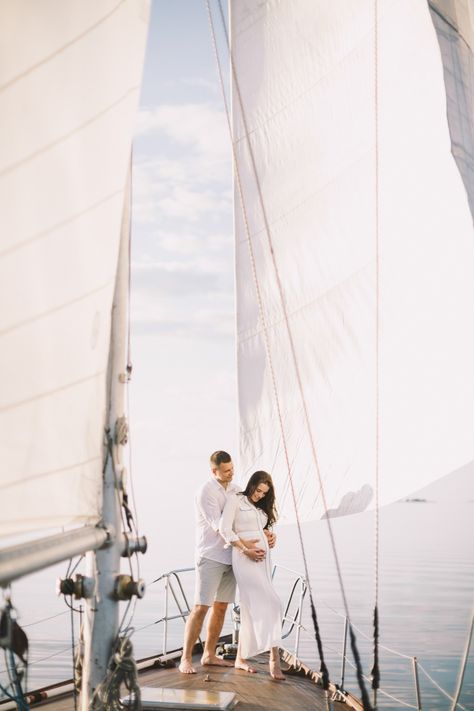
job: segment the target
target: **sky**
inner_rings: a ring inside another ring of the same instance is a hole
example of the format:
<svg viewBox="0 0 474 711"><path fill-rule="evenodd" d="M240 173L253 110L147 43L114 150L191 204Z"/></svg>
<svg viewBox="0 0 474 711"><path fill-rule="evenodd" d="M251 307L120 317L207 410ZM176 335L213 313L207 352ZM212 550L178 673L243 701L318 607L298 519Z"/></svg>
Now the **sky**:
<svg viewBox="0 0 474 711"><path fill-rule="evenodd" d="M153 546L170 523L179 514L180 527L190 539L189 559L193 548L193 491L208 477L210 452L225 448L237 459L237 389L234 332L234 279L231 150L205 3L200 0L153 0L141 99L134 140L131 315L133 377L130 390L132 473L140 526Z"/></svg>

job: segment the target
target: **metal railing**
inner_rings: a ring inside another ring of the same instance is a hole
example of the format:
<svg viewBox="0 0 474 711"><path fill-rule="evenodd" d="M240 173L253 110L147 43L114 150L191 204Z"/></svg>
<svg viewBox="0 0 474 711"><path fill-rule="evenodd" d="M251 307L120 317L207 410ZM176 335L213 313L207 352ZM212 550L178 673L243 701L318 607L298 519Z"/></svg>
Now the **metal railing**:
<svg viewBox="0 0 474 711"><path fill-rule="evenodd" d="M184 625L191 611L191 607L180 577L183 573L194 573L194 566L170 571L159 576L152 583L164 582L163 616L156 620L134 630L136 632L163 623L162 656L168 655L169 624L173 621L182 619ZM275 563L272 569L272 580L278 571L284 571L293 575L288 596L283 606L282 627L282 639L287 639L295 632L293 650L286 648L298 659L302 632L314 642L314 635L303 625L303 604L308 587L307 580L298 572ZM378 689L380 694L402 706L421 711L422 705L419 678L419 672L446 698L450 700L454 706L462 711L468 711L456 698L452 696L436 682L416 657L406 655L383 645L378 647L388 653L407 660L411 667L414 691L414 703L410 703L394 696L382 689ZM347 617L325 603L325 608L341 619L343 626L342 639L340 651L331 650L341 661L339 689L344 690L345 686L347 665L355 668L347 654L347 644L349 628L349 621ZM23 625L25 628L47 622L68 612L64 611ZM30 665L35 665L43 662L52 657L69 652L71 647L65 648L31 662ZM352 623L352 627L362 637L372 643L372 638ZM170 608L173 601L177 609L177 614L170 614ZM176 650L175 656L181 653L181 650ZM369 678L363 677L369 682Z"/></svg>
<svg viewBox="0 0 474 711"><path fill-rule="evenodd" d="M191 609L180 579L179 574L190 572L194 572L194 567L173 570L163 574L153 581L153 584L164 580L165 587L164 604L164 616L153 624L163 622L164 626L163 632L162 653L166 654L168 650L167 648L168 642L168 625L170 621L181 618L185 624L186 618L190 613ZM170 592L179 611L178 615L169 616L169 604ZM173 578L178 588L178 594L173 585ZM182 596L180 601L178 595ZM201 638L198 639L202 643Z"/></svg>
<svg viewBox="0 0 474 711"><path fill-rule="evenodd" d="M161 575L151 582L153 584L164 581L164 603L163 616L151 624L163 624L162 654L168 654L168 641L169 623L180 618L185 624L191 608L180 578L180 574L194 572L194 567L171 570ZM294 653L295 658L298 654L301 630L304 629L301 623L303 603L307 588L306 580L295 571L289 569L279 565L274 565L272 571L272 580L274 577L277 569L284 570L295 575L284 609L282 620L282 639L287 639L296 627ZM179 613L170 615L170 602L173 599ZM291 610L296 596L298 596L298 604L292 615ZM238 624L239 614L233 614L234 624ZM234 604L234 613L238 613L238 606ZM141 630L152 625L146 625L136 630ZM198 641L202 643L201 637Z"/></svg>
<svg viewBox="0 0 474 711"><path fill-rule="evenodd" d="M293 650L286 650L292 652L295 658L299 658L299 651L302 632L314 641L314 636L303 624L303 605L308 586L307 580L297 571L275 564L272 569L272 581L278 571L284 571L295 576L290 584L289 594L283 607L282 624L282 639L288 639L295 630ZM185 568L168 571L152 582L164 581L165 587L163 617L151 624L163 623L163 638L162 645L163 655L168 653L168 623L180 618L185 623L191 609L189 602L180 579L180 574L193 572L195 568ZM453 702L453 698L432 679L416 657L407 655L379 644L380 649L404 659L410 662L412 668L415 704L409 703L388 693L389 692L379 688L378 693L402 706L421 711L422 707L418 670L441 692ZM336 686L344 695L347 664L355 669L355 665L351 661L347 654L347 646L349 627L348 617L326 604L325 608L343 621L343 629L341 647L341 651L333 650L335 654L341 658L340 681ZM169 614L170 600L173 599L178 609L178 614ZM372 641L370 637L352 623L353 629L367 640ZM238 606L234 604L234 624L239 625ZM468 710L457 701L457 707L463 711ZM372 682L369 678L364 677L368 683Z"/></svg>
<svg viewBox="0 0 474 711"><path fill-rule="evenodd" d="M437 690L454 704L462 711L468 711L459 701L452 696L435 681L420 662L416 656L410 656L402 653L383 645L379 644L379 648L388 653L407 660L411 665L413 680L413 686L415 701L414 705L396 697L384 690L380 688L378 693L402 706L422 711L421 693L419 679L419 671L421 671L426 678ZM347 654L347 644L349 628L349 620L346 615L338 612L325 603L325 608L335 615L341 618L343 622L343 630L341 647L341 651L333 650L341 659L340 682L337 686L344 695L345 688L346 666L348 665L355 669L357 668L351 661ZM298 616L298 628L310 638L314 641L314 636L301 622L301 609ZM365 639L372 643L372 638L351 622L352 629L358 632ZM370 684L372 680L364 675L364 679ZM299 650L296 644L294 649ZM307 581L303 579L306 585ZM296 657L299 655L295 652Z"/></svg>
<svg viewBox="0 0 474 711"><path fill-rule="evenodd" d="M282 618L282 639L287 639L290 635L296 626L295 641L293 655L298 658L301 631L304 630L301 622L302 616L304 598L308 587L306 579L297 572L275 563L272 570L272 580L274 579L277 569L292 573L296 576L293 582L284 610ZM299 594L298 605L292 617L290 611L293 600L296 594ZM285 624L290 628L285 631Z"/></svg>

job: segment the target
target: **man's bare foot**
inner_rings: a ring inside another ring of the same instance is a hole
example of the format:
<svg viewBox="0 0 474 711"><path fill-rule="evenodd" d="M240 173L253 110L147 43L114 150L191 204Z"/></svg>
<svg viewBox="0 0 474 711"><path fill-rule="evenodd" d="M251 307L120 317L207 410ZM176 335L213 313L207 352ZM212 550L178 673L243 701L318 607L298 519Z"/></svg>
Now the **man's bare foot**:
<svg viewBox="0 0 474 711"><path fill-rule="evenodd" d="M269 665L270 676L275 680L281 681L285 681L286 679L281 670L280 664L279 661L271 661L270 660Z"/></svg>
<svg viewBox="0 0 474 711"><path fill-rule="evenodd" d="M178 667L180 672L184 674L195 674L196 672L195 668L193 667L191 662L187 660L182 659L181 662Z"/></svg>
<svg viewBox="0 0 474 711"><path fill-rule="evenodd" d="M209 666L209 665L213 666L230 667L234 666L233 663L222 659L215 655L214 656L209 655L201 657L201 664L204 666Z"/></svg>
<svg viewBox="0 0 474 711"><path fill-rule="evenodd" d="M254 669L256 668L250 666L245 660L241 659L236 659L235 664L235 668L238 669L245 671L249 673L257 673L257 669Z"/></svg>

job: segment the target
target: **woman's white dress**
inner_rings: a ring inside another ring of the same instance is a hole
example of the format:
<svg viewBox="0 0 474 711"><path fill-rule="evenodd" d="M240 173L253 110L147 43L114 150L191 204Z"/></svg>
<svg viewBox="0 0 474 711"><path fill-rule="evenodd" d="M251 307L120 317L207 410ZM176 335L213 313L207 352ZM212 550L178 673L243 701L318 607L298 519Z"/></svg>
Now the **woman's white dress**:
<svg viewBox="0 0 474 711"><path fill-rule="evenodd" d="M263 530L267 520L265 512L257 508L243 494L235 494L228 497L220 522L220 532L228 544L239 539L258 539L258 546L265 549L266 555L264 561L255 562L249 558L236 547L232 548L232 566L239 590L241 627L239 637L241 658L247 658L281 645L281 628L282 622L281 603L271 581L271 566L268 542Z"/></svg>

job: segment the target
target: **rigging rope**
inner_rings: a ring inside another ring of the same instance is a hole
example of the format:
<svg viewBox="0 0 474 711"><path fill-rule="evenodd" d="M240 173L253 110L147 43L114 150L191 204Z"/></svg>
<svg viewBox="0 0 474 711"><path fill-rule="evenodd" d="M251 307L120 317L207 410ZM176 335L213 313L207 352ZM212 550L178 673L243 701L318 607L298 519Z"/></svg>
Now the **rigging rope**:
<svg viewBox="0 0 474 711"><path fill-rule="evenodd" d="M452 702L454 701L454 698L436 682L433 678L422 665L419 661L418 664L418 669L422 671L423 673L428 679L438 690L441 693L448 699ZM457 706L464 711L468 711L464 706L457 702Z"/></svg>
<svg viewBox="0 0 474 711"><path fill-rule="evenodd" d="M76 664L75 651L76 653L75 644L74 619L74 609L72 601L72 594L71 597L70 611L71 631L71 642L72 660L73 686L74 711L77 711L77 698L78 694L76 684Z"/></svg>
<svg viewBox="0 0 474 711"><path fill-rule="evenodd" d="M31 627L56 618L63 615L67 614L67 610L64 611L56 614L45 618L43 618L34 622L22 625L23 628Z"/></svg>
<svg viewBox="0 0 474 711"><path fill-rule="evenodd" d="M374 0L374 125L375 147L374 154L374 186L375 208L374 222L375 244L375 478L374 486L375 490L374 538L374 600L373 623L373 664L371 672L374 708L377 709L377 691L380 686L379 651L379 617L378 613L379 595L379 485L380 463L380 389L379 385L380 373L380 249L379 228L380 224L379 201L379 109L378 50L378 0Z"/></svg>
<svg viewBox="0 0 474 711"><path fill-rule="evenodd" d="M254 155L249 138L249 131L223 12L221 0L217 0L229 57L232 77L234 82L246 139L250 161L258 193L258 197L278 290L288 338L292 360L302 405L306 429L311 447L312 457L319 483L320 490L341 592L349 625L351 646L358 671L357 675L365 711L372 709L364 683L360 658L357 648L356 639L352 629L347 601L332 527L328 512L328 508L305 396L297 358L294 340L289 321L284 292L274 250L273 242ZM235 145L233 140L229 109L225 93L211 10L209 0L206 0L209 19L230 136L235 173L247 239L252 270L269 369L278 417L289 481L294 505L300 543L308 586L311 610L321 664L321 672L326 690L328 687L329 677L322 653L322 647L302 535L297 502L283 422L282 412L278 392L261 292L257 272L252 240L245 203Z"/></svg>

